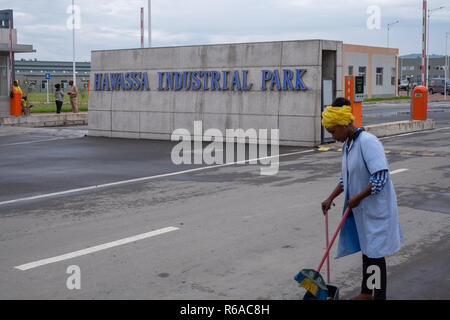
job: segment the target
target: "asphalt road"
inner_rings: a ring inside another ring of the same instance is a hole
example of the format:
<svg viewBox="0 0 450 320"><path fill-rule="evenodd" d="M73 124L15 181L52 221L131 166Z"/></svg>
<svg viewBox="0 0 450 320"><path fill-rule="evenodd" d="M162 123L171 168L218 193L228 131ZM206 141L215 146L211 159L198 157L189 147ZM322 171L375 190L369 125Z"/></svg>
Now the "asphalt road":
<svg viewBox="0 0 450 320"><path fill-rule="evenodd" d="M33 130L0 128L0 275L0 299L302 299L304 292L292 278L301 268L316 268L324 251L324 221L319 206L338 182L341 160L339 152L332 150L324 152L308 148L280 148L279 173L273 176L260 176L260 164L243 164L213 167L202 165L173 165L170 156L174 142L113 139L83 137L83 130ZM450 135L449 106L433 102L431 109L443 108L443 112L430 112L430 118L437 114L437 130L382 139L387 155L398 199L400 221L405 238L400 251L388 259L388 299L450 299L449 255L450 205ZM361 254L354 255L331 261L332 282L340 286L341 298L348 298L357 292L361 279ZM397 120L408 105L395 105L395 112L387 104L364 107L364 124L377 119L366 115L381 113L397 113L384 118ZM73 265L79 267L81 289L69 289L67 283L72 277L66 270ZM338 224L343 200L340 196L330 216L330 232Z"/></svg>

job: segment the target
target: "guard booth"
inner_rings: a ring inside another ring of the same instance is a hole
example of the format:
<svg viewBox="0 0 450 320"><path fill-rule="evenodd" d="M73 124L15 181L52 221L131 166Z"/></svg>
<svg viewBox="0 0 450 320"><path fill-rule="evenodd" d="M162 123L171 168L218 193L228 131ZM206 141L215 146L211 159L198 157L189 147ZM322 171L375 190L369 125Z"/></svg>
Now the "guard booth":
<svg viewBox="0 0 450 320"><path fill-rule="evenodd" d="M355 118L354 125L361 128L362 122L362 104L364 97L364 76L345 76L345 86L344 97L350 101L351 105L352 113ZM333 95L333 79L323 79L322 90L322 112L328 106L330 106L334 100ZM322 126L322 142L330 142L334 141L331 134Z"/></svg>

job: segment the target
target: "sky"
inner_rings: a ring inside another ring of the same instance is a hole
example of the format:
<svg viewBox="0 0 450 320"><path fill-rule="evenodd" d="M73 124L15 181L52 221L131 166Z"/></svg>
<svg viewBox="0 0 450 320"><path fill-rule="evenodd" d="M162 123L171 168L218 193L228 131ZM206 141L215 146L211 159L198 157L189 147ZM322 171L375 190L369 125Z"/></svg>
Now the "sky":
<svg viewBox="0 0 450 320"><path fill-rule="evenodd" d="M203 0L152 0L152 47L167 46L252 42L313 39L339 40L345 43L387 47L387 24L400 21L390 28L389 37L390 47L399 48L401 55L422 52L422 0ZM75 0L76 10L76 61L90 61L91 50L140 48L140 8L144 6L145 18L145 46L148 47L147 28L148 0ZM0 0L0 9L14 9L14 25L17 30L19 43L33 45L37 52L33 53L16 55L16 59L32 59L57 61L72 61L72 19L71 0ZM433 12L430 24L430 54L445 54L446 46L446 32L450 32L450 0L428 0L428 7L432 9L445 5L445 8ZM450 54L450 33L448 43Z"/></svg>

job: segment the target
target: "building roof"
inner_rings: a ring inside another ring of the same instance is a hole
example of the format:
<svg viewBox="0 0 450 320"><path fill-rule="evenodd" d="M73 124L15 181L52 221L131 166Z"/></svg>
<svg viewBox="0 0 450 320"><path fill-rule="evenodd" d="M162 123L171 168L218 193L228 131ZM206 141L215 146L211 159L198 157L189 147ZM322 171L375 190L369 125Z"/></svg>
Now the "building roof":
<svg viewBox="0 0 450 320"><path fill-rule="evenodd" d="M45 73L49 73L55 76L70 76L73 72L73 62L63 61L51 61L19 60L15 60L15 68L16 74L29 75L44 75ZM81 76L85 75L87 77L90 73L90 62L76 62L76 73Z"/></svg>
<svg viewBox="0 0 450 320"><path fill-rule="evenodd" d="M12 51L15 53L29 53L36 52L36 50L34 50L32 45L18 44L14 44L12 48ZM1 43L0 44L0 52L8 52L9 54L10 48L9 44Z"/></svg>

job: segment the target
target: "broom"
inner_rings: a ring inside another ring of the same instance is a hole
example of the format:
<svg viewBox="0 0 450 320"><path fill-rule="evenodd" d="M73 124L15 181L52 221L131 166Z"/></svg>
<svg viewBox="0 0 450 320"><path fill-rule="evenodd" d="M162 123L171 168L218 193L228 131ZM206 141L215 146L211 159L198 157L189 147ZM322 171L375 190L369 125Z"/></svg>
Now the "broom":
<svg viewBox="0 0 450 320"><path fill-rule="evenodd" d="M320 274L320 271L323 265L325 260L328 256L330 250L350 210L349 206L345 212L332 239L330 244L328 245L325 253L317 269L318 270L308 269L302 269L294 278L297 282L309 292L319 299L322 300L327 300L328 296L328 289L325 282Z"/></svg>

